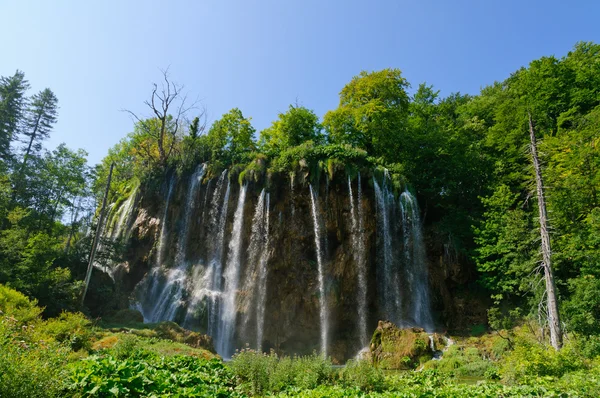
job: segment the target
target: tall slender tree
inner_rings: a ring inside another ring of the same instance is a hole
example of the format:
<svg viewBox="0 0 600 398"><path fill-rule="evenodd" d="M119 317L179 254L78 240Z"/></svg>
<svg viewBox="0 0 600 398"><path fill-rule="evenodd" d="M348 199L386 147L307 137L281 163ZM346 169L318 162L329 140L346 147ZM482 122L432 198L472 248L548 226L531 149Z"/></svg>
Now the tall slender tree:
<svg viewBox="0 0 600 398"><path fill-rule="evenodd" d="M17 70L13 76L7 77L0 77L0 159L6 161L11 158L10 143L17 136L19 125L22 119L26 102L25 92L30 87L22 71Z"/></svg>
<svg viewBox="0 0 600 398"><path fill-rule="evenodd" d="M530 145L536 180L537 193L542 252L543 259L542 264L545 276L547 308L551 343L556 350L562 348L563 342L556 290L551 260L551 249L548 228L547 214L542 176L541 171L540 163L538 158L536 138L531 114L529 112L528 116L530 139Z"/></svg>
<svg viewBox="0 0 600 398"><path fill-rule="evenodd" d="M48 138L53 126L57 122L58 106L58 100L54 93L48 87L32 97L27 112L23 133L25 137L24 142L26 145L24 154L20 169L18 174L22 175L28 159L31 154L32 150L39 151L41 148L41 143L44 139Z"/></svg>

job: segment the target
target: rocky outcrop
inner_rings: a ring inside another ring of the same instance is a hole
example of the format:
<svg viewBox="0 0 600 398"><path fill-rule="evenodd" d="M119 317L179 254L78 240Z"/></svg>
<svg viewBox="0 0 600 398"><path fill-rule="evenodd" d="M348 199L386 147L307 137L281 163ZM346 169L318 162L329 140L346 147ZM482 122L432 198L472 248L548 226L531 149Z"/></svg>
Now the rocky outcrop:
<svg viewBox="0 0 600 398"><path fill-rule="evenodd" d="M443 341L440 335L426 333L424 329L418 328L406 328L402 329L388 321L379 321L378 326L373 334L369 349L370 358L374 364L382 369L398 370L399 369L414 369L420 364L432 359L435 348L443 345Z"/></svg>
<svg viewBox="0 0 600 398"><path fill-rule="evenodd" d="M246 274L247 252L252 231L253 213L261 190L266 187L270 195L269 247L266 301L262 350L272 349L287 354L306 354L319 350L320 334L317 264L308 180L281 174L253 178L248 184L243 215L241 281L257 276ZM341 362L353 357L363 348L359 340L357 305L358 273L353 252L351 209L346 174L331 179L322 177L320 183L313 185L317 195L323 236L324 266L326 276L325 299L328 307L330 327L328 337L329 355ZM191 209L184 209L188 202L189 174L176 178L173 193L166 217L165 249L163 265L165 269L178 267L177 252L183 243L185 263L189 265L186 289L178 300L181 306L173 314L172 320L203 333L208 332L208 298L190 312L191 290L198 287L212 261L214 226L209 218L217 180L208 176L202 180ZM169 182L167 178L162 186L141 186L138 190L127 230L125 264L117 276L119 286L134 299L139 300L139 284L155 268ZM425 237L428 261L429 283L433 317L437 328L447 330L476 320L480 324L486 313L473 304L479 297L466 287L473 281L473 272L456 258L449 258L425 225ZM367 273L367 323L369 334L378 327L378 319L385 319L378 282L382 269L376 265L380 261L377 212L372 176L365 173L362 180L362 201L357 204L364 214L364 232ZM236 346L254 345L258 320L252 299L248 299L249 294L241 283L236 300L238 321L234 336ZM231 189L224 233L225 243L232 234L234 213L240 189L236 176L231 176ZM153 298L150 292L160 290L164 281L149 287L143 298L150 306ZM222 263L226 264L228 250L225 244ZM187 223L182 222L185 213L191 218ZM190 229L184 234L181 230L184 224ZM411 290L400 285L401 292ZM187 242L182 242L182 236L188 237ZM411 297L402 297L408 303Z"/></svg>

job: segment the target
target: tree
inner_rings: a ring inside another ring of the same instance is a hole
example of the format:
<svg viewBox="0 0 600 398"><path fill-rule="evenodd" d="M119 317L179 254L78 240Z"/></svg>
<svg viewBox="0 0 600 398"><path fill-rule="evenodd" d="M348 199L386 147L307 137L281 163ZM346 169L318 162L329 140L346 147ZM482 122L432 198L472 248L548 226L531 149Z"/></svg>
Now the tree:
<svg viewBox="0 0 600 398"><path fill-rule="evenodd" d="M58 100L54 94L50 89L47 88L32 97L30 104L28 108L23 133L25 137L24 143L27 144L19 172L23 172L32 150L39 151L41 148L41 142L45 139L49 137L52 127L57 121Z"/></svg>
<svg viewBox="0 0 600 398"><path fill-rule="evenodd" d="M531 144L531 150L532 160L534 167L536 183L539 214L540 233L541 237L542 255L543 259L542 264L544 272L546 287L546 298L551 341L552 346L557 350L561 349L563 344L562 329L559 313L557 296L551 259L551 247L548 229L548 221L542 174L538 156L536 140L531 114L529 114L529 129Z"/></svg>
<svg viewBox="0 0 600 398"><path fill-rule="evenodd" d="M144 131L149 138L156 142L158 153L158 162L164 168L166 167L175 147L177 133L178 133L184 118L188 111L195 107L196 102L188 106L187 103L187 96L182 93L184 86L171 81L168 74L168 70L162 70L163 82L160 87L154 82L150 100L144 102L150 109L154 115L155 123L149 123L143 120L130 110L124 110L129 113L138 121L137 126Z"/></svg>
<svg viewBox="0 0 600 398"><path fill-rule="evenodd" d="M255 150L256 146L253 140L255 129L252 127L250 118L245 118L242 113L238 108L234 108L213 123L207 135L207 140L212 152L212 159L222 161L226 164L233 164L238 163L244 160L246 155Z"/></svg>
<svg viewBox="0 0 600 398"><path fill-rule="evenodd" d="M366 150L373 156L383 156L389 161L397 161L398 150L403 144L403 134L407 129L407 121L409 106L409 97L405 90L409 85L399 69L385 69L380 71L370 73L363 71L341 90L339 108L326 114L324 120L324 124L330 135L331 140L337 143L347 143Z"/></svg>
<svg viewBox="0 0 600 398"><path fill-rule="evenodd" d="M10 143L17 136L19 124L22 119L26 102L25 93L29 87L29 83L25 80L23 71L17 70L13 76L9 77L0 77L0 159L6 161L11 157L10 148Z"/></svg>
<svg viewBox="0 0 600 398"><path fill-rule="evenodd" d="M318 144L324 143L323 127L319 122L319 118L313 111L302 106L294 105L290 105L287 112L279 114L279 118L268 128L262 131L260 137L260 145L262 150L267 153L272 154L278 153L291 147L296 146L308 141Z"/></svg>

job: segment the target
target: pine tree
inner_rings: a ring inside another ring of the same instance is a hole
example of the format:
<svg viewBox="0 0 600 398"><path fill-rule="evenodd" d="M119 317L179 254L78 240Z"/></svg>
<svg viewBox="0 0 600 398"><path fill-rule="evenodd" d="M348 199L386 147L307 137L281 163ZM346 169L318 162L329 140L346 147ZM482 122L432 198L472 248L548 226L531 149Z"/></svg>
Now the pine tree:
<svg viewBox="0 0 600 398"><path fill-rule="evenodd" d="M31 102L28 108L24 127L23 134L25 136L24 143L27 144L20 169L20 174L24 172L28 158L33 150L38 151L41 149L41 143L44 139L48 138L53 124L56 123L57 117L58 101L55 95L50 89L47 88L42 91L31 98Z"/></svg>
<svg viewBox="0 0 600 398"><path fill-rule="evenodd" d="M20 123L22 119L26 102L25 93L29 87L29 85L22 71L17 70L13 76L7 77L0 77L0 159L6 161L11 158L10 143L17 135Z"/></svg>

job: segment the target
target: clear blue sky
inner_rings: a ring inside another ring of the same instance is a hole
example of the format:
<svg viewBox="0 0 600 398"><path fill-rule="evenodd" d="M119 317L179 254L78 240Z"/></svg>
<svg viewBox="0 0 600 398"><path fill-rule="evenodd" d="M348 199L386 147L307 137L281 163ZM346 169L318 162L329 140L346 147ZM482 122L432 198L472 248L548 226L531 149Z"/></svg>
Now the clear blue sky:
<svg viewBox="0 0 600 398"><path fill-rule="evenodd" d="M152 82L161 79L159 68L170 66L171 79L184 84L191 96L200 98L207 109L210 123L233 107L239 107L260 132L295 100L321 115L337 106L339 90L362 70L376 70L388 67L400 68L414 87L424 81L435 86L444 96L456 91L475 94L484 86L505 78L513 71L544 55L564 56L577 41L600 41L600 1L499 1L486 0L338 1L315 0L243 1L94 1L88 0L56 1L2 0L0 4L0 76L12 75L16 69L24 70L34 93L48 86L57 94L60 104L59 119L47 147L53 147L62 141L72 148L88 150L90 163L97 163L112 145L133 129L130 117L119 110L125 108L149 116L142 102L149 97Z"/></svg>

